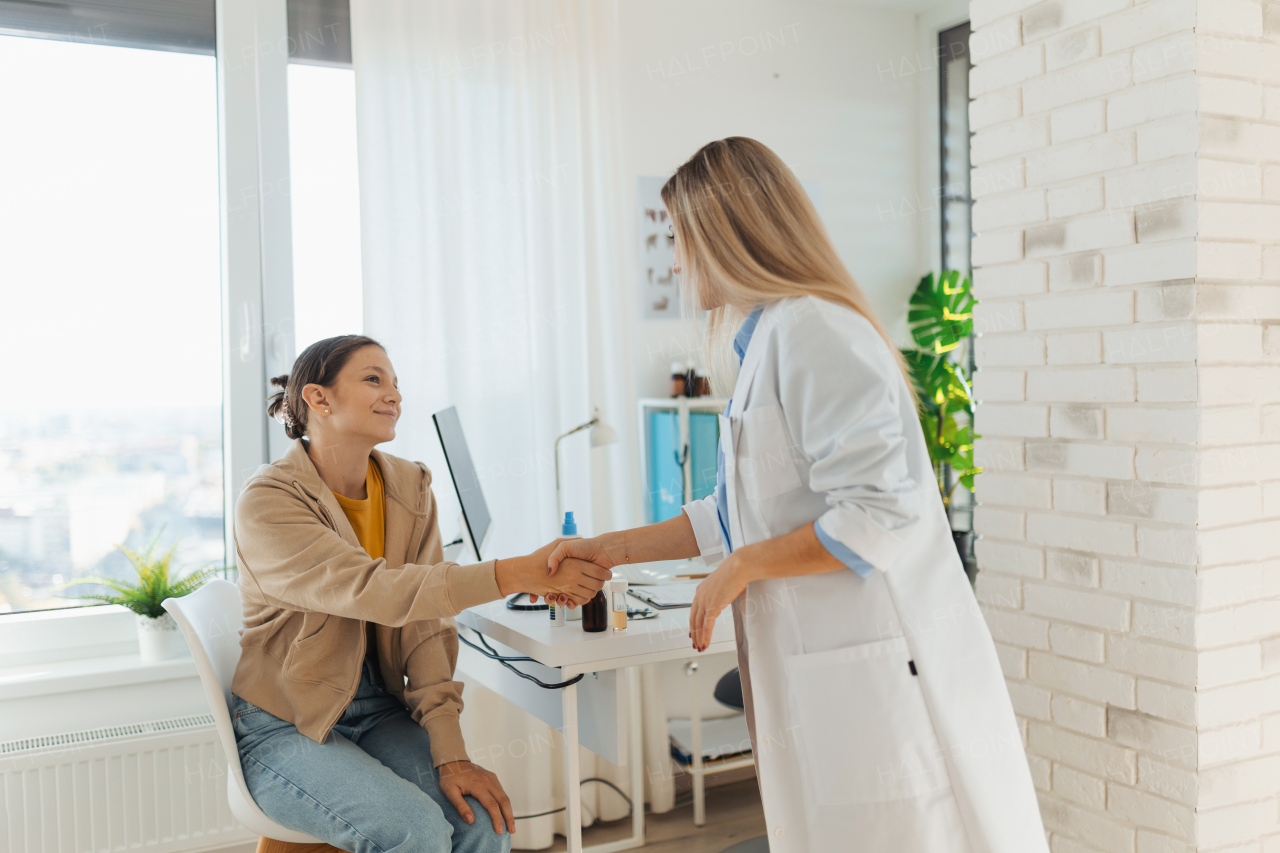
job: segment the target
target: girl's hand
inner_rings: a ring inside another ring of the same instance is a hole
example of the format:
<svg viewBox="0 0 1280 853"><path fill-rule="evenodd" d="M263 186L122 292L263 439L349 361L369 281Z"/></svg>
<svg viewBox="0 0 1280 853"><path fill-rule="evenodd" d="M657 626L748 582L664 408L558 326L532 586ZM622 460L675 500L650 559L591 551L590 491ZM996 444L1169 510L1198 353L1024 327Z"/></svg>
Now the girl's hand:
<svg viewBox="0 0 1280 853"><path fill-rule="evenodd" d="M750 579L736 552L727 558L698 585L690 612L690 635L694 649L704 652L709 644L716 619L725 608L744 591Z"/></svg>
<svg viewBox="0 0 1280 853"><path fill-rule="evenodd" d="M479 801L489 813L496 833L502 834L504 822L508 832L515 834L514 817L510 801L495 774L468 760L442 763L438 768L440 789L465 821L469 824L474 823L475 815L463 796L470 795Z"/></svg>

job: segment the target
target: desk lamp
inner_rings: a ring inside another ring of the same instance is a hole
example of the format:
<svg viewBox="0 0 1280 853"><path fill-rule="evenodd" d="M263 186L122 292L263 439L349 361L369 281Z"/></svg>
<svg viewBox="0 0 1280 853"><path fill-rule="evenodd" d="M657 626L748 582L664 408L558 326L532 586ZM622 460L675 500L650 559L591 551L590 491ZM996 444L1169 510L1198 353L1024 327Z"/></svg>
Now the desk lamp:
<svg viewBox="0 0 1280 853"><path fill-rule="evenodd" d="M563 518L559 461L559 454L560 442L566 437L587 429L591 429L591 447L598 447L604 446L617 442L617 436L615 430L600 419L598 408L593 408L593 415L592 419L568 431L557 438L555 444L556 502L556 524L558 528Z"/></svg>

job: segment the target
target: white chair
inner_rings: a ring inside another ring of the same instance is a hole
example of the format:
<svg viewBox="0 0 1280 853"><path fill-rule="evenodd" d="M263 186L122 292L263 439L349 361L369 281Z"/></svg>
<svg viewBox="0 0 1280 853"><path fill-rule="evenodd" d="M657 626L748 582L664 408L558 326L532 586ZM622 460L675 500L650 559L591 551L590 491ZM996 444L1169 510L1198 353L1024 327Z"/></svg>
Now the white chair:
<svg viewBox="0 0 1280 853"><path fill-rule="evenodd" d="M319 843L317 838L281 826L266 816L255 803L245 784L230 715L231 683L241 652L239 633L243 625L242 603L237 586L225 580L216 579L208 582L191 594L180 598L168 598L161 603L180 627L189 645L214 718L221 743L229 765L227 795L232 815L250 831L271 839L300 843Z"/></svg>

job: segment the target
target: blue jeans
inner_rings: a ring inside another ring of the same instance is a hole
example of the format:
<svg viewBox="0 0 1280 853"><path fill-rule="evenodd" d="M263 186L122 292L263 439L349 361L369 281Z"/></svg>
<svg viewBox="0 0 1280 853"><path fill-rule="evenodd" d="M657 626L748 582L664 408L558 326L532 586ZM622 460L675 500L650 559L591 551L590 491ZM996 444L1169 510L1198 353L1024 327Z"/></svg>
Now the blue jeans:
<svg viewBox="0 0 1280 853"><path fill-rule="evenodd" d="M357 692L322 745L301 734L294 725L233 694L231 713L242 768L249 791L263 812L282 826L308 834L335 847L354 853L508 853L511 839L509 833L496 834L486 809L474 797L465 797L476 818L469 826L441 792L429 745L429 736L398 699L387 692L376 662L366 656Z"/></svg>

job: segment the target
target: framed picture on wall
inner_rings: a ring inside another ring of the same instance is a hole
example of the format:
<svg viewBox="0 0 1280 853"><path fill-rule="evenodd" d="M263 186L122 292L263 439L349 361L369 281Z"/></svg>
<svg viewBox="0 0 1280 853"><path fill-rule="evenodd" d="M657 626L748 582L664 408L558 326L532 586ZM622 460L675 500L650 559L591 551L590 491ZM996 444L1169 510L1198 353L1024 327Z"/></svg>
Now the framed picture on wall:
<svg viewBox="0 0 1280 853"><path fill-rule="evenodd" d="M675 274L674 238L670 233L670 218L659 194L668 177L641 176L637 180L638 252L640 291L644 319L681 319L682 313L679 276ZM821 193L817 181L802 181L802 186L821 216Z"/></svg>
<svg viewBox="0 0 1280 853"><path fill-rule="evenodd" d="M641 299L644 319L678 319L682 316L678 277L673 270L675 264L674 239L670 234L670 218L661 200L660 191L667 177L639 176L637 186L639 258L639 275Z"/></svg>

